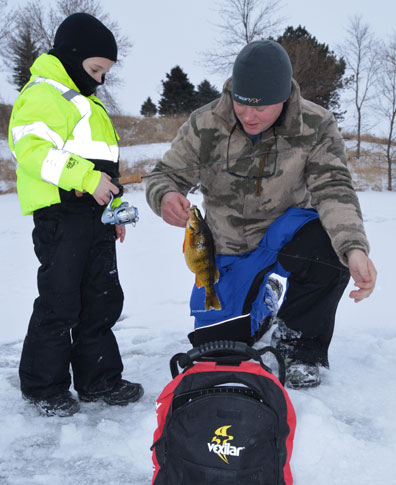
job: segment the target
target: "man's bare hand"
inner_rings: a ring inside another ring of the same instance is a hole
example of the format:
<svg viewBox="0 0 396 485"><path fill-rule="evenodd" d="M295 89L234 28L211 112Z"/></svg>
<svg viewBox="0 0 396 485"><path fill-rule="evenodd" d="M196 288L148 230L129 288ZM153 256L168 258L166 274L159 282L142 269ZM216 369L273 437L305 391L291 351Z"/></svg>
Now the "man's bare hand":
<svg viewBox="0 0 396 485"><path fill-rule="evenodd" d="M350 273L356 285L359 289L350 292L349 297L353 299L357 303L370 296L374 289L376 281L377 272L373 263L369 257L361 249L353 249L347 253L348 265Z"/></svg>
<svg viewBox="0 0 396 485"><path fill-rule="evenodd" d="M107 174L102 172L100 181L95 191L92 195L96 201L99 205L103 205L107 204L110 200L110 191L115 195L119 193L119 189L111 181L111 177Z"/></svg>
<svg viewBox="0 0 396 485"><path fill-rule="evenodd" d="M188 218L187 210L191 205L189 200L181 194L177 192L167 192L163 197L161 201L161 215L165 222L172 225L180 227L185 227L187 222Z"/></svg>

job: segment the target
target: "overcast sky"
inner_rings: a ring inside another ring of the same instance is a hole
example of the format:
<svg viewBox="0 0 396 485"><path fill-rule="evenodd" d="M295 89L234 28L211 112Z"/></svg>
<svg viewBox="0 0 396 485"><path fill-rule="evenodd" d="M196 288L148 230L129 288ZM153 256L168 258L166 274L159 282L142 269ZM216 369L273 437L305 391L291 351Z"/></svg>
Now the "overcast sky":
<svg viewBox="0 0 396 485"><path fill-rule="evenodd" d="M212 75L204 69L200 53L210 49L219 35L215 25L221 21L215 7L215 0L101 0L103 7L120 26L133 44L129 56L120 72L124 85L116 91L116 98L124 114L138 115L143 102L149 95L155 103L159 100L162 89L161 82L175 65L180 65L195 87L206 78L220 90L225 79ZM279 32L289 25L295 27L302 25L322 43L327 43L331 50L336 50L337 44L345 38L345 33L349 18L356 14L362 14L365 22L369 23L378 36L385 39L396 27L396 3L392 0L332 0L328 2L317 0L305 0L295 1L289 0L282 3L286 6L279 12L286 19ZM13 103L17 92L5 82L6 76L2 72L0 96L1 101ZM24 5L23 1L17 3Z"/></svg>

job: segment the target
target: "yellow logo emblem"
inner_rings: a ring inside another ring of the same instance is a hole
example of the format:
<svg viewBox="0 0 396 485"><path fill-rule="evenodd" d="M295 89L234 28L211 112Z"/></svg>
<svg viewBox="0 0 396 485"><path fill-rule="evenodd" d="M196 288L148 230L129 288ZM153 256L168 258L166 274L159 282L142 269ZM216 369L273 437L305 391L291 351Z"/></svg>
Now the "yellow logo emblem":
<svg viewBox="0 0 396 485"><path fill-rule="evenodd" d="M233 446L228 442L233 440L234 436L229 435L228 431L231 425L222 426L215 430L214 435L211 441L208 445L209 452L213 452L219 456L225 463L229 464L228 456L239 456L241 450L242 450L246 447L237 447Z"/></svg>

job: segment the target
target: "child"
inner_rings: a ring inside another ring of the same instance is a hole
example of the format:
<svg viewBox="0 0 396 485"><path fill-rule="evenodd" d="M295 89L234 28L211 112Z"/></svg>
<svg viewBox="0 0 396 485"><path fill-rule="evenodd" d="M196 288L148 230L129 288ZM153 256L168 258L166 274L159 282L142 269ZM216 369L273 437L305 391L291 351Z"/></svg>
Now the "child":
<svg viewBox="0 0 396 485"><path fill-rule="evenodd" d="M117 46L113 33L92 15L77 13L66 18L58 28L52 51L38 57L31 67L31 78L16 100L11 117L9 133L9 145L18 162L17 189L23 215L33 214L34 223L33 238L34 248L41 265L38 271L38 296L35 303L22 353L19 371L22 395L45 415L70 416L79 410L79 404L69 391L71 380L69 368L71 363L75 388L81 401L90 402L100 399L110 405L126 405L139 399L143 393L143 386L122 379L123 364L112 328L121 314L123 294L118 277L115 246L116 239L125 240L125 226L103 225L100 220L105 205L110 199L110 192L118 195L118 189L110 180L119 175L118 138L104 105L94 94L97 87L104 83L106 74L117 60ZM113 204L118 205L122 202L118 196Z"/></svg>

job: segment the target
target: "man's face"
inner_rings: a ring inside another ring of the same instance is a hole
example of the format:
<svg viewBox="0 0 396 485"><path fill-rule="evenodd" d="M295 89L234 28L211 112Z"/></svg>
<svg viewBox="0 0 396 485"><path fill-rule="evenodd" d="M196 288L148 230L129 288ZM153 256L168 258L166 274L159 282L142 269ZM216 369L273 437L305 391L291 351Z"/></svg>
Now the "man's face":
<svg viewBox="0 0 396 485"><path fill-rule="evenodd" d="M263 106L250 106L241 104L233 101L234 110L243 127L245 132L251 135L256 135L270 128L278 118L282 111L284 102L273 105Z"/></svg>

